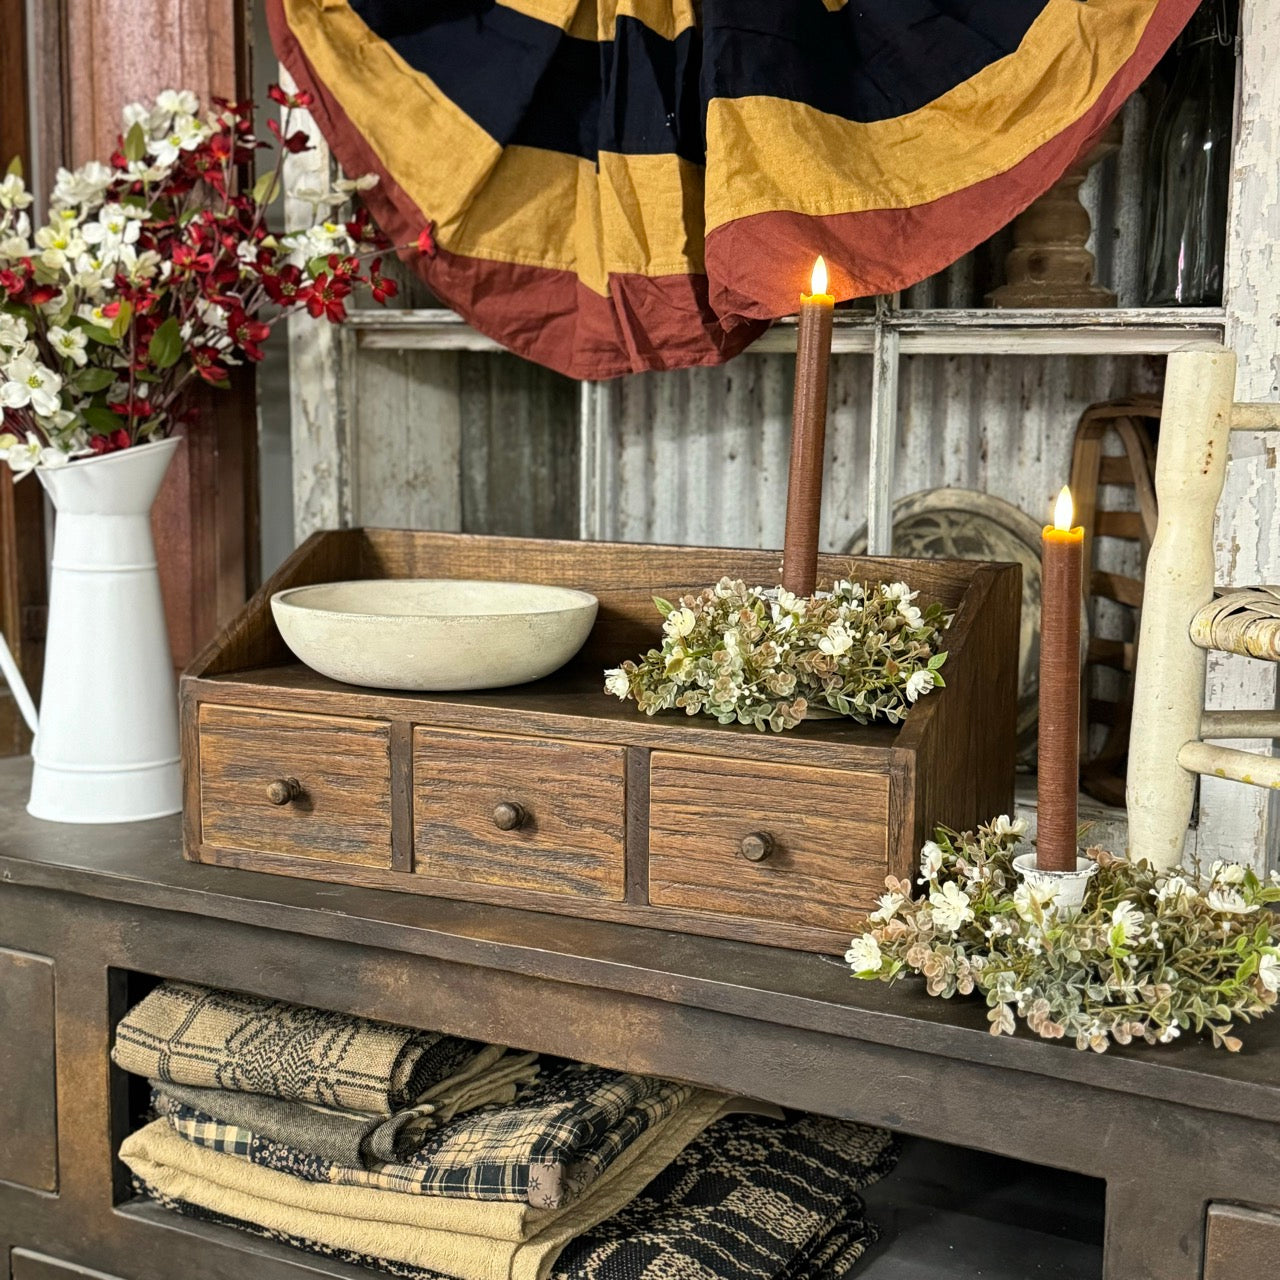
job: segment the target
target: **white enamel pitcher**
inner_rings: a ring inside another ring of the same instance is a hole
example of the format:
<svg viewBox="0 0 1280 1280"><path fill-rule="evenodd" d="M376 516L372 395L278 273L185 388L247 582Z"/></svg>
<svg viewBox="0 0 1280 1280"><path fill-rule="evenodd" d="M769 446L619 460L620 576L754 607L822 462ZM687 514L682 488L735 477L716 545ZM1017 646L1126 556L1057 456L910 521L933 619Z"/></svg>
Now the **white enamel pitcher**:
<svg viewBox="0 0 1280 1280"><path fill-rule="evenodd" d="M37 818L70 823L111 823L142 820L180 812L181 796L177 698L150 522L150 510L179 440L171 438L37 472L57 511L51 570L45 670L39 716L9 649L0 636L0 667L33 734L33 776L28 812Z"/></svg>

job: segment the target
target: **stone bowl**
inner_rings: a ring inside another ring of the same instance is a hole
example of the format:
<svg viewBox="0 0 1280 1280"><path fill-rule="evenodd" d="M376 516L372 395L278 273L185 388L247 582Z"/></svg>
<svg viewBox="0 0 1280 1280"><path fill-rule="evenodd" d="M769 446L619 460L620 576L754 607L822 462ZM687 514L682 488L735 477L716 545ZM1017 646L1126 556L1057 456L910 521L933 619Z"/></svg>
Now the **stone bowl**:
<svg viewBox="0 0 1280 1280"><path fill-rule="evenodd" d="M591 630L599 607L596 597L580 590L527 583L405 579L378 579L319 584L280 591L271 598L272 612L283 639L300 661L329 678L360 686L427 692L501 688L538 680L561 668L579 651Z"/></svg>

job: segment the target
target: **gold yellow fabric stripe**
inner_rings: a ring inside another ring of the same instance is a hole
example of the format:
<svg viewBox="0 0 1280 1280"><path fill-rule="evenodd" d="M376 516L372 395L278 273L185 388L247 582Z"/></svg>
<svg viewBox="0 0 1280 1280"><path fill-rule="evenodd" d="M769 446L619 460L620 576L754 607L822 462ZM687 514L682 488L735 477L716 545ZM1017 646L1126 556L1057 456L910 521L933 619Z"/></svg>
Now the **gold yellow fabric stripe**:
<svg viewBox="0 0 1280 1280"><path fill-rule="evenodd" d="M566 154L516 146L503 149L430 81L369 31L345 0L284 0L289 24L309 62L401 187L435 225L437 242L451 253L575 272L589 288L605 296L609 271L655 276L703 271L702 169L672 154L640 155L599 154L598 163ZM405 119L415 122L412 130L401 127Z"/></svg>
<svg viewBox="0 0 1280 1280"><path fill-rule="evenodd" d="M570 35L578 38L604 41L612 40L618 17L627 17L639 21L665 39L672 40L683 31L696 25L696 14L692 0L578 0L575 13L567 29ZM531 13L526 7L530 0L498 0L508 7Z"/></svg>
<svg viewBox="0 0 1280 1280"><path fill-rule="evenodd" d="M852 122L800 103L766 96L712 100L707 119L706 227L709 231L739 217L776 210L822 215L921 205L1005 172L1084 114L1135 50L1158 0L1050 0L1014 54L998 61L919 110L900 117L866 123Z"/></svg>

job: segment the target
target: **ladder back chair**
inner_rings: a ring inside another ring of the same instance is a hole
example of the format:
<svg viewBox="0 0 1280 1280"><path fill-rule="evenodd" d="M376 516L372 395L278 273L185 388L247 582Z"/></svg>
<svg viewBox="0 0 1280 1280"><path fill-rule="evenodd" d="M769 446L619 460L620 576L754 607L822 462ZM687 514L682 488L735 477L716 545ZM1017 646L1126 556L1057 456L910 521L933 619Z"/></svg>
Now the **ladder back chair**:
<svg viewBox="0 0 1280 1280"><path fill-rule="evenodd" d="M1147 562L1138 652L1126 793L1129 818L1129 855L1163 867L1179 864L1192 813L1197 776L1210 775L1257 786L1280 788L1280 758L1221 745L1219 739L1280 737L1280 712L1273 710L1205 710L1204 700L1207 654L1210 649L1280 662L1280 588L1267 587L1215 589L1214 520L1225 477L1231 431L1280 431L1280 404L1237 403L1234 399L1236 357L1230 349L1214 346L1174 352L1168 359L1155 478L1159 520Z"/></svg>

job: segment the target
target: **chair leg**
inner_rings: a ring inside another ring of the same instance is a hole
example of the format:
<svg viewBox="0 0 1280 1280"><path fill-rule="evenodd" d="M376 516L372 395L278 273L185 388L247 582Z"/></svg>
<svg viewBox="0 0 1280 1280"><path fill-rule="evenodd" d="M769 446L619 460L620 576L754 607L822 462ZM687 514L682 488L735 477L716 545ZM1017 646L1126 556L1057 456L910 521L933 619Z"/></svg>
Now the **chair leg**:
<svg viewBox="0 0 1280 1280"><path fill-rule="evenodd" d="M1204 699L1206 654L1192 643L1188 631L1194 613L1212 598L1215 576L1213 544L1214 515L1225 477L1236 368L1235 354L1221 347L1172 353L1168 359L1155 480L1159 511L1158 527L1147 562L1137 664L1126 793L1129 818L1129 855L1163 867L1179 863L1194 801L1195 776L1178 764L1177 753L1186 742L1198 738Z"/></svg>

